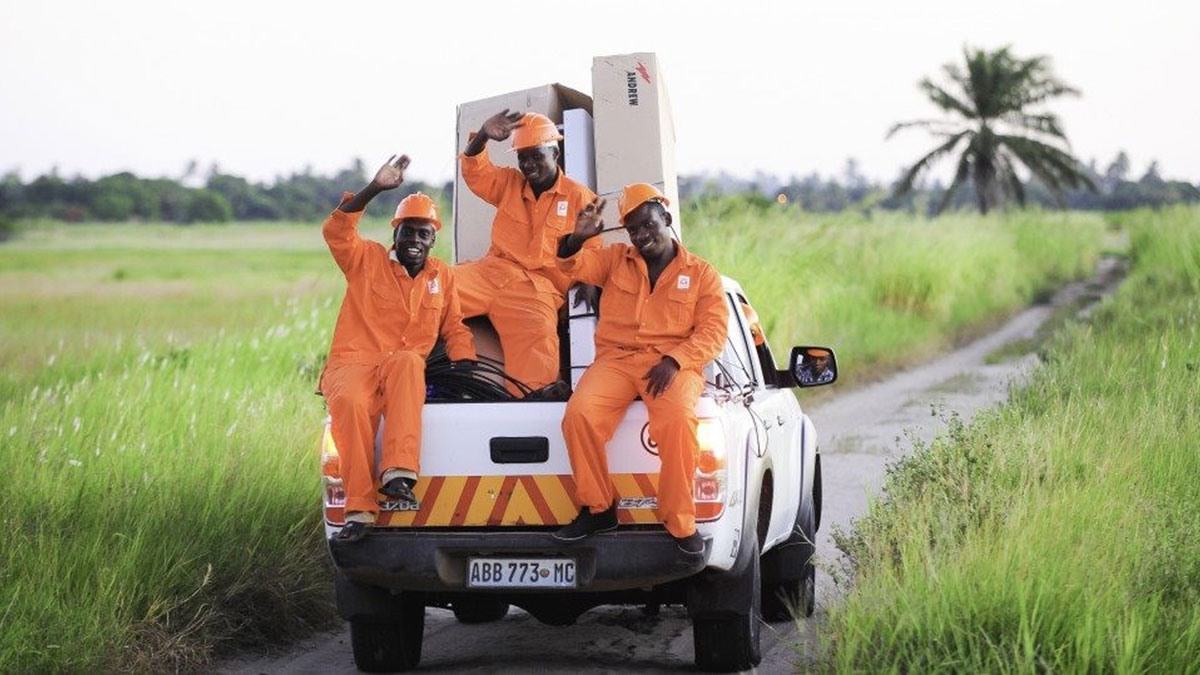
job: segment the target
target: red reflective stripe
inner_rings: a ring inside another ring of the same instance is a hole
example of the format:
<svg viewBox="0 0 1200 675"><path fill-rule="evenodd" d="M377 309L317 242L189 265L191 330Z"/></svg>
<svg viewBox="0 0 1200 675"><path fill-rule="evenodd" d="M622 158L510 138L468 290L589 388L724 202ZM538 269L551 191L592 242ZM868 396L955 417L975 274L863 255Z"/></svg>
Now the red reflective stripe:
<svg viewBox="0 0 1200 675"><path fill-rule="evenodd" d="M507 476L504 480L499 490L492 510L487 520L487 525L498 525L502 522L504 513L511 500L517 481L517 477L513 476Z"/></svg>
<svg viewBox="0 0 1200 675"><path fill-rule="evenodd" d="M469 476L460 496L451 519L450 526L461 526L466 520L469 508L477 487L480 481L480 476Z"/></svg>
<svg viewBox="0 0 1200 675"><path fill-rule="evenodd" d="M555 518L535 480L532 476L521 476L520 480L529 495L531 500L541 519L543 524L551 524L555 523Z"/></svg>
<svg viewBox="0 0 1200 675"><path fill-rule="evenodd" d="M445 480L443 476L437 476L432 478L428 488L420 501L420 509L416 515L412 524L415 527L419 527L424 526L433 510L438 496Z"/></svg>
<svg viewBox="0 0 1200 675"><path fill-rule="evenodd" d="M647 474L638 473L633 475L634 478L642 492L642 496L647 497L656 497L656 490L653 484L650 480Z"/></svg>
<svg viewBox="0 0 1200 675"><path fill-rule="evenodd" d="M580 505L576 495L576 487L573 478L570 474L560 474L558 477L571 500L576 510L580 509Z"/></svg>

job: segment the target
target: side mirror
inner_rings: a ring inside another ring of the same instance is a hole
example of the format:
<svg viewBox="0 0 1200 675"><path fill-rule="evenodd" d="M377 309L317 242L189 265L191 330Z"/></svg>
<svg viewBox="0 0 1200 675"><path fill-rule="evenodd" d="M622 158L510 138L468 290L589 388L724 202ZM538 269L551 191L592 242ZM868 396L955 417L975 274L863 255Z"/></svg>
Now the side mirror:
<svg viewBox="0 0 1200 675"><path fill-rule="evenodd" d="M836 381L838 372L835 354L831 348L816 346L796 346L791 350L788 375L794 382L794 386L803 387L811 387L827 385Z"/></svg>

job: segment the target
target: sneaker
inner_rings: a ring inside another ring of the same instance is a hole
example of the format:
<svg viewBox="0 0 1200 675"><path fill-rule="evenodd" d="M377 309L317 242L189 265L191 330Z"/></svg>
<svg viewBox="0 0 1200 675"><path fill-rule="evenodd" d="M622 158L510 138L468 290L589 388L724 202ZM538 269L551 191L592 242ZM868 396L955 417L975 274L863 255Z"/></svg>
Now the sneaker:
<svg viewBox="0 0 1200 675"><path fill-rule="evenodd" d="M581 508L579 515L569 524L552 533L554 538L561 541L575 541L583 539L593 534L612 531L616 529L618 523L616 509L616 502L605 511L595 514L591 513L588 507Z"/></svg>
<svg viewBox="0 0 1200 675"><path fill-rule="evenodd" d="M705 549L705 542L702 536L698 532L695 532L683 538L674 537L678 548L685 556L697 556L702 555Z"/></svg>

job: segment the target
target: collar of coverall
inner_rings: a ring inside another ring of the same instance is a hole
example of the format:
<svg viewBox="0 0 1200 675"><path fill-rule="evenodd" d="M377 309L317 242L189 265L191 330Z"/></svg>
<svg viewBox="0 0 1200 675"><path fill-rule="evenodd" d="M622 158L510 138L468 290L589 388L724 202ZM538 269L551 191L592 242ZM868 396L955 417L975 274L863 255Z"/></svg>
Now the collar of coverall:
<svg viewBox="0 0 1200 675"><path fill-rule="evenodd" d="M564 196L568 194L565 189L564 185L565 177L565 172L559 167L556 180L552 186L542 193L543 195L552 193ZM537 201L538 197L534 195L532 187L527 179L522 175L524 182L522 193L524 197L532 201Z"/></svg>
<svg viewBox="0 0 1200 675"><path fill-rule="evenodd" d="M440 261L431 256L427 256L422 271L418 273L418 276L428 273L430 275L436 275L436 271L435 267ZM388 259L392 262L403 267L403 265L399 260L394 247L394 246L388 250Z"/></svg>
<svg viewBox="0 0 1200 675"><path fill-rule="evenodd" d="M696 257L687 250L679 240L672 237L672 240L677 248L676 253L676 257L672 262L678 261L680 267L689 267L693 265ZM643 258L635 246L628 245L625 250L625 256L630 259L637 260Z"/></svg>

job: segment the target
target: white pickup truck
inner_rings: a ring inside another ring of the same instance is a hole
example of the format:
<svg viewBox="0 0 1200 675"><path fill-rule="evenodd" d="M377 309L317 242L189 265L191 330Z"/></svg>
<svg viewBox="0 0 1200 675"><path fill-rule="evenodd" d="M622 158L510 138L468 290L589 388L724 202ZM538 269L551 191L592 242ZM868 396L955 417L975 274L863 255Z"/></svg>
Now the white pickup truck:
<svg viewBox="0 0 1200 675"><path fill-rule="evenodd" d="M726 348L706 370L708 386L698 405L700 452L694 490L699 531L707 541L704 558L687 564L654 514L659 463L642 402L632 404L608 447L610 469L619 494L619 529L565 545L550 534L576 516L569 460L560 428L566 401L440 402L433 395L423 412L422 476L414 492L420 501L417 510L383 510L375 528L361 542L331 545L338 612L349 622L356 666L366 672L408 670L419 664L426 606L449 608L464 624L500 620L514 604L548 625L567 625L592 607L609 604L685 604L693 622L696 666L709 671L746 670L759 662L760 622L812 614L814 599L813 541L820 523L821 480L815 428L800 407L790 387L828 384L837 378L831 352L815 362L805 347L793 347L788 370L778 370L765 340L757 347L742 306L748 302L738 283L726 278L723 283L731 312ZM344 502L336 450L326 421L321 447L326 532L331 536L342 526ZM563 365L577 380L595 319L575 315L564 348L574 345L576 354ZM822 367L821 377L812 377L813 362Z"/></svg>

